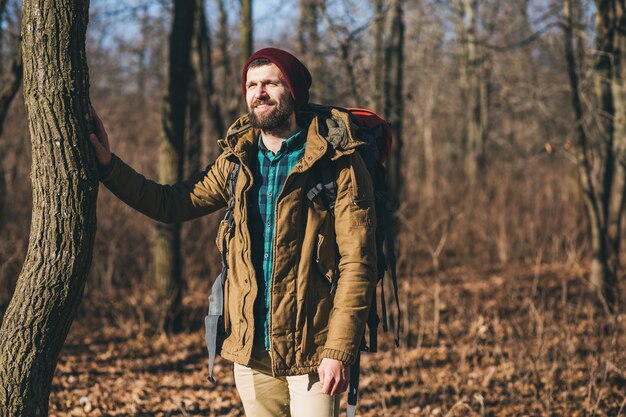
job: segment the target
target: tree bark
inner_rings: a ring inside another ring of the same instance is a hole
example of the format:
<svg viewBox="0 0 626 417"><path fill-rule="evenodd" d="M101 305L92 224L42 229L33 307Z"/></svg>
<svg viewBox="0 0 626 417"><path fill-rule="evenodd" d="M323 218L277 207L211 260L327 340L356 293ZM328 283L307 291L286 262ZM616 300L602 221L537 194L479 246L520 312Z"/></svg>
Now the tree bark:
<svg viewBox="0 0 626 417"><path fill-rule="evenodd" d="M617 299L617 275L620 263L621 227L624 210L626 183L626 77L626 65L620 61L626 51L626 3L622 0L597 0L599 24L598 32L605 34L605 42L607 51L602 50L602 55L609 54L611 67L602 66L607 69L610 85L610 104L606 94L607 87L603 82L599 90L603 105L602 109L609 118L609 127L607 131L612 137L607 140L606 167L614 172L610 175L605 175L605 192L608 196L608 202L605 202L606 211L607 245L607 258L608 270L602 281L595 280L591 283L601 291L611 309L615 304Z"/></svg>
<svg viewBox="0 0 626 417"><path fill-rule="evenodd" d="M318 28L320 14L325 10L325 4L324 0L299 0L299 31L298 44L301 57L311 72L313 80L318 80L318 82L313 82L310 92L311 96L311 101L318 102L323 102L326 94L325 87L326 83L320 81L325 79L324 71L323 58L319 48L320 42L320 38Z"/></svg>
<svg viewBox="0 0 626 417"><path fill-rule="evenodd" d="M385 67L384 80L385 100L385 119L391 123L394 140L394 144L387 161L387 166L390 187L394 197L401 202L402 184L402 150L403 144L402 137L403 97L404 27L403 18L403 0L391 0L389 4L388 18L386 27L387 37L385 49Z"/></svg>
<svg viewBox="0 0 626 417"><path fill-rule="evenodd" d="M91 147L87 140L90 130L88 87L89 83L85 51L85 35L88 19L88 1L60 0L53 2L42 0L24 0L22 23L25 101L29 119L32 150L33 213L28 251L13 297L6 312L0 333L0 415L14 417L47 417L50 387L59 354L81 299L91 260L96 227L96 204L98 177Z"/></svg>
<svg viewBox="0 0 626 417"><path fill-rule="evenodd" d="M163 117L163 139L160 146L159 179L160 183L173 183L183 179L185 130L185 123L190 73L190 54L195 4L195 0L175 0L172 29L170 36L167 84L167 91L164 98ZM159 223L156 228L156 237L154 250L155 266L155 286L158 300L156 305L158 322L165 331L178 331L181 326L180 306L184 284L182 274L180 244L180 224L167 225Z"/></svg>
<svg viewBox="0 0 626 417"><path fill-rule="evenodd" d="M216 141L224 135L225 128L221 114L220 104L215 98L213 65L211 57L211 40L204 8L204 0L196 0L196 12L194 20L194 33L192 41L191 63L192 71L191 91L195 91L197 98L196 110L191 102L188 107L190 114L190 138L196 130L197 138L191 142L197 142L197 156L198 160L196 169L206 165L204 161L211 160L217 157L217 150ZM201 144L204 136L209 138L205 147ZM191 121L192 116L196 119L197 123ZM205 129L204 119L208 122ZM202 134L203 130L206 130L206 134ZM189 150L188 156L192 157ZM192 115L195 111L198 115ZM201 151L205 148L207 152ZM192 95L189 100L193 100ZM190 167L190 172L194 169Z"/></svg>
<svg viewBox="0 0 626 417"><path fill-rule="evenodd" d="M240 68L243 68L247 60L253 53L253 31L252 8L252 0L240 0L241 9L240 24ZM247 113L247 106L244 98L238 102L240 102L240 113Z"/></svg>
<svg viewBox="0 0 626 417"><path fill-rule="evenodd" d="M596 157L602 166L601 181L594 181L591 152L583 122L585 114L580 93L577 58L581 55L583 41L579 35L580 19L582 8L580 0L563 0L565 48L565 53L572 97L572 106L575 113L577 141L575 151L579 181L589 221L591 249L590 282L599 302L609 310L613 309L617 300L617 278L621 233L621 222L624 210L624 196L626 181L624 166L626 159L626 128L624 118L626 109L623 67L621 63L621 51L626 50L624 3L620 0L597 0L598 13L596 24L598 54L594 69L596 96L600 112L600 128L599 138L605 154Z"/></svg>
<svg viewBox="0 0 626 417"><path fill-rule="evenodd" d="M381 114L383 109L383 93L380 88L380 84L383 79L384 57L383 49L384 21L384 0L372 0L372 5L375 15L372 35L374 39L374 47L369 78L370 88L370 99L369 108Z"/></svg>
<svg viewBox="0 0 626 417"><path fill-rule="evenodd" d="M484 146L486 135L487 111L486 107L487 101L487 87L484 75L484 54L478 44L477 38L478 24L478 0L454 0L459 16L459 25L458 29L460 45L461 65L461 83L463 102L465 114L464 121L464 168L466 179L469 184L475 183L479 176L484 159Z"/></svg>
<svg viewBox="0 0 626 417"><path fill-rule="evenodd" d="M239 83L237 75L233 71L231 58L228 18L228 14L225 5L225 0L218 0L219 12L218 22L219 20L218 37L219 49L221 54L222 66L224 72L221 93L221 101L226 104L225 114L227 120L232 120L237 116L240 100L235 99L240 95Z"/></svg>

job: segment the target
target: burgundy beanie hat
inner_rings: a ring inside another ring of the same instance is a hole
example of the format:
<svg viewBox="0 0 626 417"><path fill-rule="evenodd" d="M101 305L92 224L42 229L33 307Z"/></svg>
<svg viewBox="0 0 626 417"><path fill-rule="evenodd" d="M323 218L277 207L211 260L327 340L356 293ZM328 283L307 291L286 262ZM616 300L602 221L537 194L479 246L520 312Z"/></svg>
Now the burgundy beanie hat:
<svg viewBox="0 0 626 417"><path fill-rule="evenodd" d="M312 83L312 78L310 73L304 64L291 54L283 50L275 48L265 48L257 51L249 57L242 70L242 88L244 99L246 95L246 89L247 71L250 64L253 60L260 58L265 58L277 66L282 73L295 103L296 109L300 108L309 101L309 89Z"/></svg>

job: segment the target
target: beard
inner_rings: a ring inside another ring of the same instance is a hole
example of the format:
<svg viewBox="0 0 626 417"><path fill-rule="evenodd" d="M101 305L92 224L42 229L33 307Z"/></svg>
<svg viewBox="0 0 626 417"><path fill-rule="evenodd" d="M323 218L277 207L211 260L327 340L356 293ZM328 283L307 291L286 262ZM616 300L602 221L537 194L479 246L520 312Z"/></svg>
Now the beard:
<svg viewBox="0 0 626 417"><path fill-rule="evenodd" d="M249 119L252 127L261 129L263 131L270 134L276 134L288 130L290 126L289 121L291 115L294 111L295 105L291 95L288 94L284 99L278 102L269 98L257 99L252 103L249 109ZM254 110L256 106L261 104L270 105L275 106L262 114L257 114Z"/></svg>

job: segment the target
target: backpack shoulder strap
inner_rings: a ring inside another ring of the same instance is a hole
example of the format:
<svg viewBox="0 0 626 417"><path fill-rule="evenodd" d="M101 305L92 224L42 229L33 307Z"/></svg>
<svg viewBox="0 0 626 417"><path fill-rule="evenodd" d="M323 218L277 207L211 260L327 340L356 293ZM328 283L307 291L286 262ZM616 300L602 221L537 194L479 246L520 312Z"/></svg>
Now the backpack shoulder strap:
<svg viewBox="0 0 626 417"><path fill-rule="evenodd" d="M220 320L223 320L224 296L224 285L227 278L228 264L226 249L226 241L232 233L234 229L234 220L233 215L236 198L234 190L240 167L239 161L235 161L229 175L227 184L230 196L229 204L225 211L223 221L228 222L228 231L224 234L222 244L222 266L221 271L213 284L211 294L209 297L209 310L205 320L205 337L208 353L208 370L209 374L208 378L211 383L215 382L213 375L213 371L215 359L217 352L217 336Z"/></svg>

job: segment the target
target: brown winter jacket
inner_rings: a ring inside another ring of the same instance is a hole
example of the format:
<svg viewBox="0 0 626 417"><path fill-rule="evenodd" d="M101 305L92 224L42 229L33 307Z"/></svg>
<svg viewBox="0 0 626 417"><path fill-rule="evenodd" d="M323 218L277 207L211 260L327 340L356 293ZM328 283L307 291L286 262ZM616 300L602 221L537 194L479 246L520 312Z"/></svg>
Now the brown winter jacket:
<svg viewBox="0 0 626 417"><path fill-rule="evenodd" d="M364 143L358 140L347 113L334 109L315 107L315 112L300 112L299 125L308 126L305 153L286 180L277 202L273 270L271 289L270 339L272 368L275 375L296 375L316 372L322 357L352 363L359 348L376 279L375 221L373 187L362 158L354 149ZM226 206L229 200L227 179L236 159L241 165L235 188L234 233L227 240L227 248L220 247L227 224L220 224L216 241L220 251L227 250L230 269L225 286L224 331L220 356L247 366L251 356L254 330L253 305L258 290L250 252L251 245L248 227L248 194L253 180L250 165L256 156L259 131L250 127L247 115L243 116L229 128L226 138L218 141L224 152L204 171L185 181L171 185L161 185L146 179L115 156L100 180L120 199L151 218L166 223L174 223L198 217ZM305 195L315 184L312 166L328 151L336 169L337 193L334 228L329 212L320 195L309 201ZM330 292L335 270L337 251L339 255L339 276L334 297Z"/></svg>

